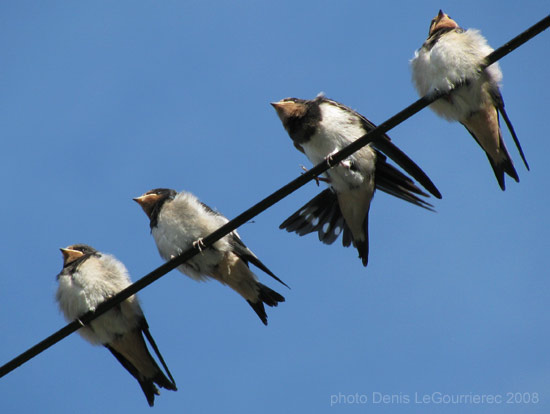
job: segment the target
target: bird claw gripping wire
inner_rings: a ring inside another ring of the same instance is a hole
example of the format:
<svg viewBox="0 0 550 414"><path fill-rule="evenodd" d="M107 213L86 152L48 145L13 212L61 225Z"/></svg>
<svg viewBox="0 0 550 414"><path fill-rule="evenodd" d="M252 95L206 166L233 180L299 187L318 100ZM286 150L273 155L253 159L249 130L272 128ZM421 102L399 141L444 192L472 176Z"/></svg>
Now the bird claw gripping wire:
<svg viewBox="0 0 550 414"><path fill-rule="evenodd" d="M330 169L331 168L336 165L342 166L343 167L349 169L351 168L351 161L349 160L343 160L338 163L339 164L334 164L333 159L333 155L340 151L336 150L331 153L325 157L325 160Z"/></svg>
<svg viewBox="0 0 550 414"><path fill-rule="evenodd" d="M328 178L317 176L315 176L314 179L318 187L321 180L322 181L327 183L330 183L330 181ZM301 169L305 172L308 172L308 170L305 166L301 165L300 164Z"/></svg>
<svg viewBox="0 0 550 414"><path fill-rule="evenodd" d="M192 243L193 247L197 249L202 253L203 249L207 248L206 247L204 243L202 238L199 238L199 239L195 241Z"/></svg>

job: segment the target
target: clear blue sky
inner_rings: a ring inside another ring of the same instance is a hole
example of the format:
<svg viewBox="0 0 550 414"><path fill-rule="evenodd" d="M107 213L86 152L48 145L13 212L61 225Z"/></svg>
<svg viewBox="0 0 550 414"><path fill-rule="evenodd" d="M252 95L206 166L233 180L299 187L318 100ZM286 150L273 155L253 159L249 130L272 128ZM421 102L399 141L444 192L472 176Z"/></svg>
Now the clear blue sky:
<svg viewBox="0 0 550 414"><path fill-rule="evenodd" d="M300 164L311 165L293 146L269 102L290 96L311 98L321 91L379 123L416 100L408 62L427 35L429 22L441 7L463 26L479 28L496 48L548 14L548 1L426 2L307 1L157 2L131 1L55 2L17 1L0 5L0 124L2 139L0 162L3 199L0 210L3 221L0 289L2 341L0 363L4 363L66 324L54 301L57 275L63 262L58 248L80 242L113 254L126 264L134 281L163 263L149 233L148 220L132 198L154 187L187 189L230 219L301 173ZM389 132L393 140L425 170L443 193L443 200L433 200L438 213L430 213L382 193L375 195L370 214L370 264L365 270L353 249L320 244L315 235L300 237L277 229L282 221L321 190L311 183L238 230L244 241L292 290L286 289L258 271L260 279L286 296L287 302L268 310L269 326L265 328L239 295L214 282L200 284L174 271L139 294L153 334L177 382L179 392L162 391L153 410L160 413L235 412L281 413L286 412L344 413L367 412L498 412L545 413L550 411L550 274L547 261L549 230L548 153L550 37L548 30L501 61L504 100L532 169L527 173L507 131L504 136L522 182L507 181L507 192L501 192L484 154L461 125L448 123L426 110ZM137 383L104 348L93 347L74 334L0 380L0 413L81 413L113 412L152 413ZM502 404L418 404L414 394L502 394ZM538 404L505 404L509 392L539 393ZM409 397L409 403L377 404L372 400L381 393ZM343 399L331 406L332 395Z"/></svg>

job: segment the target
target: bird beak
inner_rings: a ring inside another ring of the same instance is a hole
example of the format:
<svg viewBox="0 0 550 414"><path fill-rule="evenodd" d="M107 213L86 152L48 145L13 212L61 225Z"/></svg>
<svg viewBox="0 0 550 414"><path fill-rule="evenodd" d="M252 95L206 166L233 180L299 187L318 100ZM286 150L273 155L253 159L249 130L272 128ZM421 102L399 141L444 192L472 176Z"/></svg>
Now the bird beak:
<svg viewBox="0 0 550 414"><path fill-rule="evenodd" d="M272 105L279 114L279 111L282 107L282 103L280 102L271 102L270 105Z"/></svg>
<svg viewBox="0 0 550 414"><path fill-rule="evenodd" d="M69 248L60 248L61 253L62 251L64 262L64 266L73 262L84 255L84 253L80 251L71 249Z"/></svg>
<svg viewBox="0 0 550 414"><path fill-rule="evenodd" d="M271 102L270 104L273 106L276 111L279 118L284 122L284 121L287 117L285 114L285 107L283 102Z"/></svg>
<svg viewBox="0 0 550 414"><path fill-rule="evenodd" d="M294 116L300 116L304 114L305 110L305 105L301 104L291 101L286 101L282 100L282 101L271 103L271 104L275 109L280 119L284 123L287 118Z"/></svg>
<svg viewBox="0 0 550 414"><path fill-rule="evenodd" d="M141 196L132 199L140 205L147 216L149 216L155 205L161 196L157 194L145 194Z"/></svg>
<svg viewBox="0 0 550 414"><path fill-rule="evenodd" d="M441 10L440 9L438 14L432 21L430 26L429 35L430 36L435 32L441 29L448 28L453 29L459 27L457 23Z"/></svg>

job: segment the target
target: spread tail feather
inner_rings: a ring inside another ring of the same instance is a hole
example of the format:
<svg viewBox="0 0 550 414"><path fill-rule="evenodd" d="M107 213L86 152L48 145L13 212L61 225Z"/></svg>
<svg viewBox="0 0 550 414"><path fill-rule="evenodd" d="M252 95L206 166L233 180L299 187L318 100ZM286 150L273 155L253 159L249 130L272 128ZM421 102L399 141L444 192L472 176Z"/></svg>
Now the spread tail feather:
<svg viewBox="0 0 550 414"><path fill-rule="evenodd" d="M278 228L285 229L289 232L295 232L301 236L314 232L318 232L318 236L320 241L326 244L332 244L337 238L343 229L347 227L343 218L338 202L337 195L333 190L329 188L320 193L284 221Z"/></svg>

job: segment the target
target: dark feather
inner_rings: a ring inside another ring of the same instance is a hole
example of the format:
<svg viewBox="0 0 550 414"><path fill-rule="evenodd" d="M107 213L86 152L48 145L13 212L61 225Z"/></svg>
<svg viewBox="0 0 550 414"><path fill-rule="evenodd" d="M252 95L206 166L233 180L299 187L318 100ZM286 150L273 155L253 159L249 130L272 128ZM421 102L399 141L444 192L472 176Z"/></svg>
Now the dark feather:
<svg viewBox="0 0 550 414"><path fill-rule="evenodd" d="M170 380L165 376L157 365L157 372L153 378L146 378L140 373L136 367L121 354L109 345L107 344L104 345L116 358L127 371L137 380L145 395L150 406L154 406L154 401L155 395L159 395L159 392L154 383L163 388L175 391L177 390L174 380L156 344L149 331L149 327L145 318L142 318L139 325L140 332L144 333L170 378ZM142 335L139 334L143 345L147 351L147 353L155 365L157 364L149 353Z"/></svg>
<svg viewBox="0 0 550 414"><path fill-rule="evenodd" d="M434 211L433 206L417 196L429 197L428 195L415 185L415 183L407 176L390 164L387 163L384 155L377 151L376 169L375 178L375 184L376 188L382 191L415 205L429 210Z"/></svg>
<svg viewBox="0 0 550 414"><path fill-rule="evenodd" d="M141 328L143 333L157 356L170 380L170 381L160 372L153 380L160 386L166 389L177 391L175 381L162 356L155 341L150 333L148 324L145 318L142 319Z"/></svg>
<svg viewBox="0 0 550 414"><path fill-rule="evenodd" d="M517 182L519 182L519 177L514 167L510 156L506 148L502 138L501 134L499 134L499 144L500 148L505 154L505 158L502 162L498 164L494 162L494 161L484 149L484 151L486 154L501 189L505 192L505 182L504 173L508 174L511 177ZM468 127L464 124L462 124L482 149L483 148L477 138Z"/></svg>
<svg viewBox="0 0 550 414"><path fill-rule="evenodd" d="M258 282L259 294L259 298L258 302L253 302L246 300L260 318L265 325L267 325L267 315L265 311L264 303L270 307L274 307L278 306L278 303L286 301L284 297L268 287Z"/></svg>
<svg viewBox="0 0 550 414"><path fill-rule="evenodd" d="M285 229L289 232L295 232L301 236L314 232L318 232L319 240L326 244L332 244L343 230L347 228L340 209L336 193L330 188L323 191L298 210L283 222L278 228Z"/></svg>
<svg viewBox="0 0 550 414"><path fill-rule="evenodd" d="M365 233L366 239L365 241L358 242L354 242L354 245L356 248L362 261L363 266L367 267L368 263L369 248L368 237L368 228ZM366 224L368 221L368 216L366 219Z"/></svg>
<svg viewBox="0 0 550 414"><path fill-rule="evenodd" d="M497 108L499 112L502 116L512 136L519 153L525 166L528 171L530 170L528 163L525 156L518 138L511 122L505 110L504 102L501 94L498 88L496 87L491 89L490 93L494 103Z"/></svg>
<svg viewBox="0 0 550 414"><path fill-rule="evenodd" d="M391 141L387 136L384 136L372 143L376 148L385 154L408 173L435 197L439 199L442 198L441 194L431 180L418 165L396 146Z"/></svg>
<svg viewBox="0 0 550 414"><path fill-rule="evenodd" d="M434 196L440 199L442 198L441 194L434 184L419 166L402 151L392 143L391 139L385 134L374 141L373 141L372 145L385 154L408 173ZM348 107L335 101L330 100L324 97L316 98L317 99L322 99L353 114L359 118L366 133L368 133L375 129L376 125L362 115Z"/></svg>
<svg viewBox="0 0 550 414"><path fill-rule="evenodd" d="M272 272L255 256L253 252L249 250L236 233L233 232L228 235L230 243L233 249L233 252L246 263L251 263L269 275L280 283L289 288L289 286L279 278Z"/></svg>
<svg viewBox="0 0 550 414"><path fill-rule="evenodd" d="M165 202L169 201L174 199L178 192L172 189L159 188L149 191L151 192L155 192L161 196L153 207L149 215L150 221L150 228L151 230L157 226L158 222L158 217L163 206Z"/></svg>
<svg viewBox="0 0 550 414"><path fill-rule="evenodd" d="M154 384L152 379L143 378L138 371L126 358L108 345L104 345L116 358L121 364L138 382L144 393L148 402L149 406L154 406L155 395L159 395L159 392L157 388Z"/></svg>
<svg viewBox="0 0 550 414"><path fill-rule="evenodd" d="M210 207L206 204L200 201L199 202L204 209L208 212L212 214L217 216L221 216L224 217L220 213Z"/></svg>

